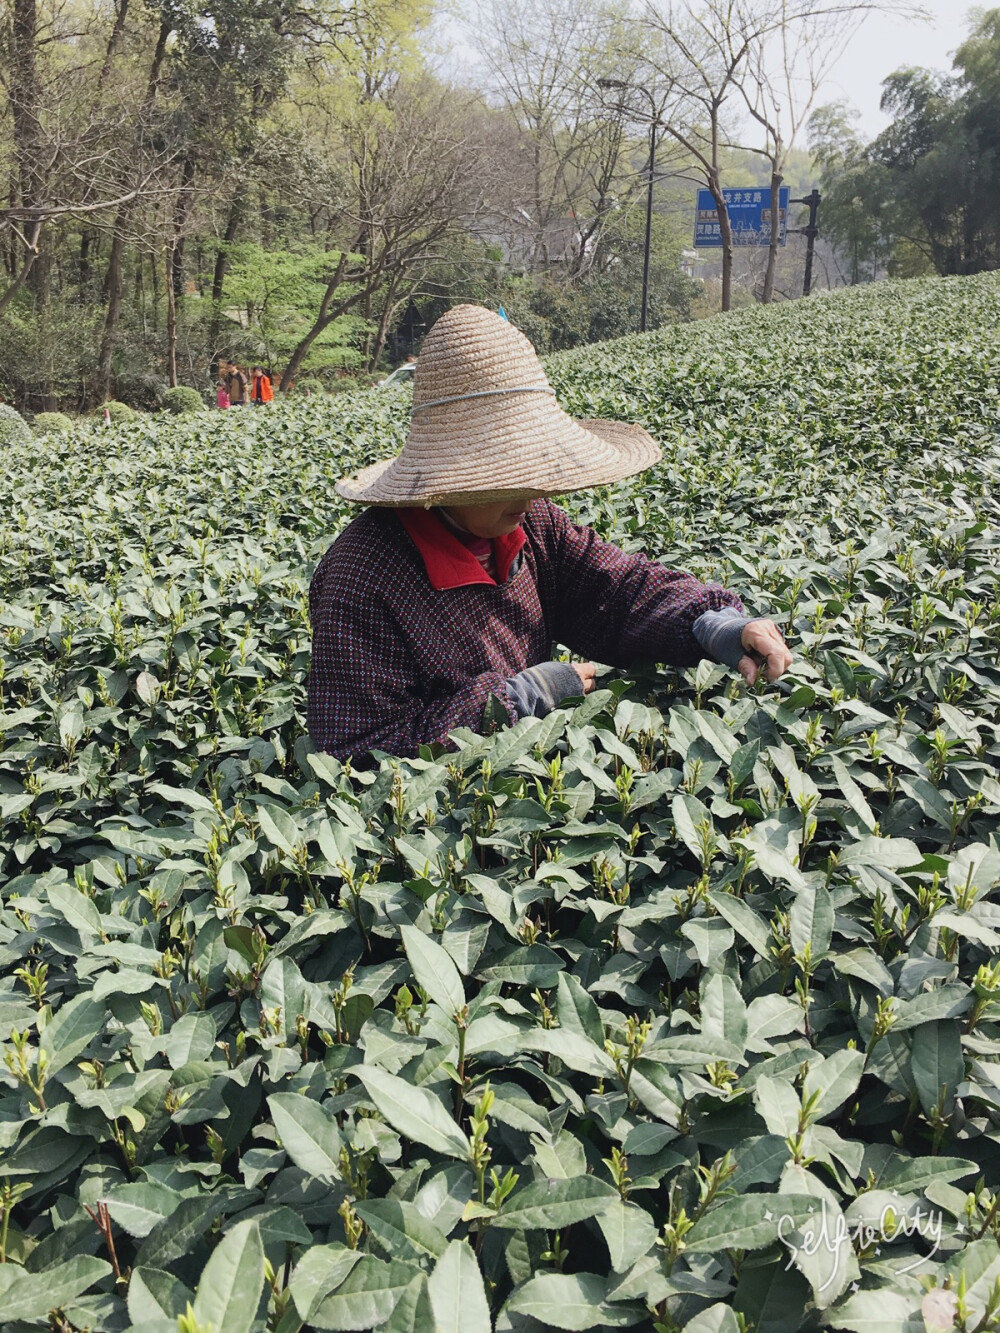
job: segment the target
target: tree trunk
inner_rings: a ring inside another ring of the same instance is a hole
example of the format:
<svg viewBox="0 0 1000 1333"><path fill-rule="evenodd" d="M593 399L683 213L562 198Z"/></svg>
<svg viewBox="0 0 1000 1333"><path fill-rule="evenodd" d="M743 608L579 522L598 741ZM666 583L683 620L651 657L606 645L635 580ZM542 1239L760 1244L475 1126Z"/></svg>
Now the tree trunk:
<svg viewBox="0 0 1000 1333"><path fill-rule="evenodd" d="M180 186L174 207L171 226L171 232L166 254L167 334L167 373L170 387L176 387L178 382L177 365L177 322L178 310L183 301L183 259L184 231L191 200L191 187L195 172L195 161L190 155L184 161Z"/></svg>
<svg viewBox="0 0 1000 1333"><path fill-rule="evenodd" d="M42 219L37 219L26 231L26 238L29 244L27 258L20 270L0 295L0 316L14 299L28 278L38 252L38 240L42 227Z"/></svg>
<svg viewBox="0 0 1000 1333"><path fill-rule="evenodd" d="M724 203L720 217L720 230L722 242L722 280L721 309L724 313L731 309L731 297L733 254L732 232L727 208Z"/></svg>
<svg viewBox="0 0 1000 1333"><path fill-rule="evenodd" d="M48 305L51 292L51 278L52 256L50 251L38 241L37 246L37 254L28 276L28 285L33 295L36 311Z"/></svg>
<svg viewBox="0 0 1000 1333"><path fill-rule="evenodd" d="M17 274L17 239L12 229L9 232L9 243L2 245L4 269L11 281ZM8 182L8 204L11 209L16 209L18 202L15 171L11 170Z"/></svg>
<svg viewBox="0 0 1000 1333"><path fill-rule="evenodd" d="M183 298L183 273L184 231L191 204L191 188L195 173L195 162L191 156L187 156L183 163L181 184L175 204L172 222L172 257L171 280L173 285L175 298L179 303Z"/></svg>
<svg viewBox="0 0 1000 1333"><path fill-rule="evenodd" d="M12 122L16 185L12 180L11 203L28 209L41 204L41 188L40 99L37 64L37 19L36 0L13 0L11 24L11 74L8 91ZM32 245L14 262L13 271L23 266L26 280L34 287L41 272L39 262L40 228L35 231Z"/></svg>
<svg viewBox="0 0 1000 1333"><path fill-rule="evenodd" d="M365 327L364 342L364 351L366 362L370 359L372 341L370 330L372 315L372 299L374 288L372 284L367 284L362 297L363 317ZM374 242L371 234L366 233L361 253L368 258L374 254Z"/></svg>
<svg viewBox="0 0 1000 1333"><path fill-rule="evenodd" d="M170 277L175 299L178 304L183 300L184 291L183 286L183 261L184 245L183 238L178 236L175 232L171 248L171 264Z"/></svg>
<svg viewBox="0 0 1000 1333"><path fill-rule="evenodd" d="M81 301L85 296L85 292L90 280L90 248L93 231L85 225L81 230L78 270L78 278L81 291Z"/></svg>
<svg viewBox="0 0 1000 1333"><path fill-rule="evenodd" d="M732 230L727 206L717 170L709 172L708 183L715 205L720 227L720 235L722 246L722 279L721 310L726 313L731 307L731 296L733 253Z"/></svg>
<svg viewBox="0 0 1000 1333"><path fill-rule="evenodd" d="M38 207L43 201L45 168L42 161L41 100L36 57L37 23L36 0L14 0L12 28L13 70L9 98L11 106L21 202L25 208ZM33 295L35 308L39 309L48 303L50 288L50 257L42 242L42 227L35 232L33 246L23 256L22 263L26 270L26 285Z"/></svg>
<svg viewBox="0 0 1000 1333"><path fill-rule="evenodd" d="M245 188L242 180L237 186L232 198L226 227L223 238L224 244L217 249L212 285L212 310L209 334L209 348L213 361L213 375L217 367L217 345L222 319L221 303L223 298L225 279L228 270L229 258L227 247L235 241L242 217L245 195Z"/></svg>
<svg viewBox="0 0 1000 1333"><path fill-rule="evenodd" d="M103 295L106 302L106 313L98 357L95 391L98 402L104 401L109 395L111 383L111 362L115 345L122 300L122 265L125 239L124 230L130 209L128 205L121 205L116 221L105 278Z"/></svg>
<svg viewBox="0 0 1000 1333"><path fill-rule="evenodd" d="M98 80L98 92L102 92L110 74L114 57L122 38L128 11L129 0L116 0L116 18L106 48L105 54Z"/></svg>
<svg viewBox="0 0 1000 1333"><path fill-rule="evenodd" d="M101 69L98 77L93 110L95 114L98 110L100 97L106 85L112 69L115 54L120 46L124 31L128 12L129 0L115 0L115 20L106 47ZM94 232L85 222L81 228L79 263L79 280L83 297L90 278L90 249ZM84 200L89 202L93 191L89 186Z"/></svg>
<svg viewBox="0 0 1000 1333"><path fill-rule="evenodd" d="M761 299L763 303L770 303L773 298L774 284L780 237L780 188L784 177L772 163L770 198L771 227L767 262Z"/></svg>
<svg viewBox="0 0 1000 1333"><path fill-rule="evenodd" d="M175 285L175 268L176 246L172 244L167 247L166 260L167 338L167 374L170 387L176 387L178 382L176 349L177 339L177 326L176 319L177 305Z"/></svg>
<svg viewBox="0 0 1000 1333"><path fill-rule="evenodd" d="M281 377L279 387L282 392L287 392L314 342L327 327L337 318L369 295L371 288L369 282L358 288L353 295L334 307L332 303L335 293L342 284L348 256L344 251L340 256L336 269L327 286L314 323L294 349Z"/></svg>
<svg viewBox="0 0 1000 1333"><path fill-rule="evenodd" d="M368 370L373 371L383 351L394 312L397 307L395 296L401 275L396 275L390 281L383 306L375 339L370 355L368 365Z"/></svg>
<svg viewBox="0 0 1000 1333"><path fill-rule="evenodd" d="M95 391L99 402L106 398L110 390L112 356L115 346L121 309L122 285L122 267L127 223L137 202L134 198L120 206L116 217L110 254L102 293L107 307L99 352ZM156 46L151 64L144 104L146 111L152 106L158 86L161 67L172 27L164 21L160 27Z"/></svg>

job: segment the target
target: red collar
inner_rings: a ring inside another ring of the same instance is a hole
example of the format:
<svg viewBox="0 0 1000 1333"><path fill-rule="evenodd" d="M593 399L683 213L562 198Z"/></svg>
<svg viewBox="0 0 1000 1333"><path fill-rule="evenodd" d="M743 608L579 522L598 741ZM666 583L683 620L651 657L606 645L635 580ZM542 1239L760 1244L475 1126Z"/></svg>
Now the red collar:
<svg viewBox="0 0 1000 1333"><path fill-rule="evenodd" d="M522 527L518 526L513 533L493 539L493 551L498 577L496 581L489 575L476 558L432 511L407 506L394 511L420 553L431 585L437 590L447 590L479 583L495 586L506 582L513 561L525 543L526 537Z"/></svg>

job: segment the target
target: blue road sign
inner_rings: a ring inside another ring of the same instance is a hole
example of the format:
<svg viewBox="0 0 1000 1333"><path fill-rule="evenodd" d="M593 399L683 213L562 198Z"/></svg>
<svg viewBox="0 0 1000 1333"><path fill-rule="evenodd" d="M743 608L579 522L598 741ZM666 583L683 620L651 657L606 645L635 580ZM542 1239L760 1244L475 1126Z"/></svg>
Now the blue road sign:
<svg viewBox="0 0 1000 1333"><path fill-rule="evenodd" d="M733 235L733 246L769 246L771 234L770 188L723 189ZM721 247L722 243L720 227L715 205L711 192L705 189L698 191L694 241L695 247ZM779 189L779 244L785 245L790 187L784 186Z"/></svg>

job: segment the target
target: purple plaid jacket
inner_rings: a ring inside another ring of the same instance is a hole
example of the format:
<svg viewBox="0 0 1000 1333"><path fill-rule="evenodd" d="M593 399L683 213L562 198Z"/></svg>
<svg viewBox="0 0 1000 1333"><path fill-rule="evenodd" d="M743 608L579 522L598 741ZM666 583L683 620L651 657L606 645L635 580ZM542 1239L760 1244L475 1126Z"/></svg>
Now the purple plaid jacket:
<svg viewBox="0 0 1000 1333"><path fill-rule="evenodd" d="M690 666L706 655L691 631L703 611L742 607L737 595L603 542L592 529L574 525L564 511L546 499L534 502L525 518L523 556L506 582L435 588L420 550L392 509L370 508L355 519L329 548L316 570L309 593L314 645L308 689L308 725L315 747L343 759L376 748L400 756L414 756L421 744L439 742L451 748L448 732L462 726L479 731L490 696L498 698L514 723L517 715L505 681L525 668L550 659L554 641L603 665L627 666L639 658Z"/></svg>

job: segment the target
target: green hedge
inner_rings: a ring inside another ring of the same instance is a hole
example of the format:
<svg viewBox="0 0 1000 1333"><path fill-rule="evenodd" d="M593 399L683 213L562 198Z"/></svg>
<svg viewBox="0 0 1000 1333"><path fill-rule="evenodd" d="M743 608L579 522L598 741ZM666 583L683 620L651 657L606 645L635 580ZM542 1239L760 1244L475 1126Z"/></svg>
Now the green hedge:
<svg viewBox="0 0 1000 1333"><path fill-rule="evenodd" d="M30 442L33 434L31 429L21 415L12 407L6 404L0 404L0 444L22 444Z"/></svg>
<svg viewBox="0 0 1000 1333"><path fill-rule="evenodd" d="M32 424L34 432L38 435L69 432L73 427L73 422L66 414L56 411L51 412L43 412L36 415Z"/></svg>
<svg viewBox="0 0 1000 1333"><path fill-rule="evenodd" d="M188 386L180 385L168 389L162 396L161 405L165 411L178 415L203 410L206 405L198 391Z"/></svg>
<svg viewBox="0 0 1000 1333"><path fill-rule="evenodd" d="M996 1330L1000 1167L1000 635L996 555L1000 522L1000 275L863 288L550 357L546 367L561 405L576 416L640 422L657 437L664 459L638 478L564 498L568 513L614 543L738 591L749 611L780 623L797 658L783 681L751 687L717 663L604 672L590 697L484 737L459 730L449 752L347 765L314 751L305 733L309 577L331 540L357 513L331 481L397 449L408 427L408 394L297 397L265 413L162 414L0 467L0 632L0 959L0 1327L178 1333L178 1314L218 1333L335 1331L505 1333L632 1328L641 1333L772 1333L944 1329L960 1299L959 1332Z"/></svg>
<svg viewBox="0 0 1000 1333"><path fill-rule="evenodd" d="M114 400L109 400L98 411L102 413L106 410L113 424L131 420L135 418L137 414L135 410L127 404Z"/></svg>

